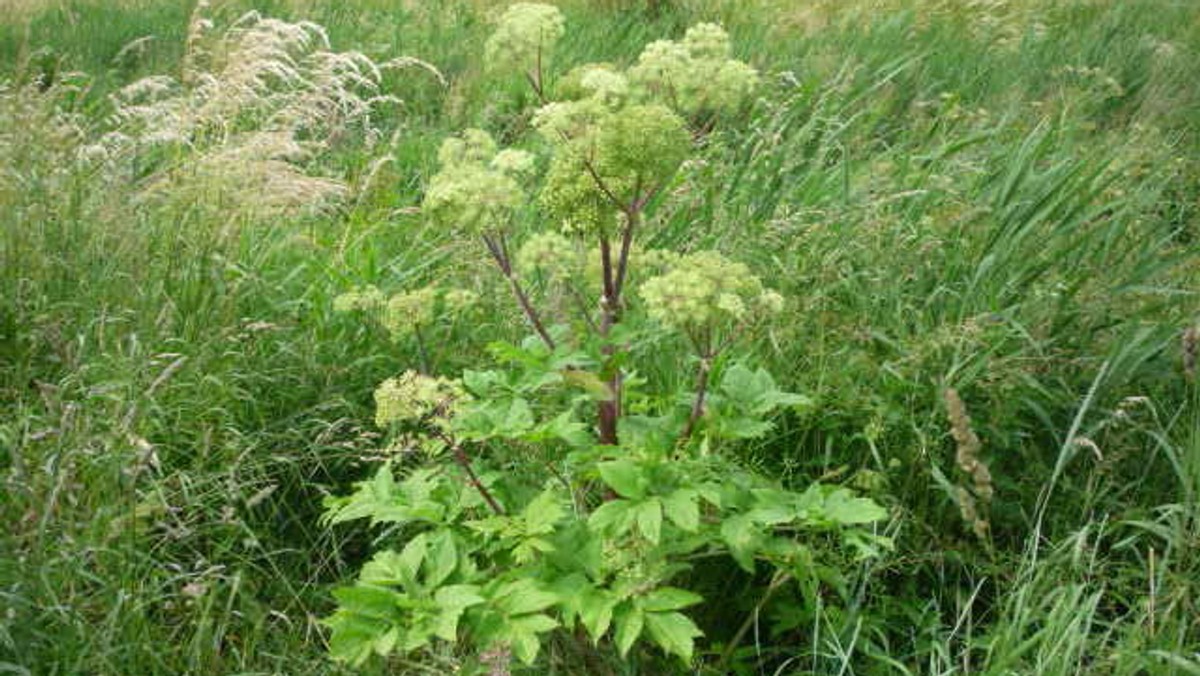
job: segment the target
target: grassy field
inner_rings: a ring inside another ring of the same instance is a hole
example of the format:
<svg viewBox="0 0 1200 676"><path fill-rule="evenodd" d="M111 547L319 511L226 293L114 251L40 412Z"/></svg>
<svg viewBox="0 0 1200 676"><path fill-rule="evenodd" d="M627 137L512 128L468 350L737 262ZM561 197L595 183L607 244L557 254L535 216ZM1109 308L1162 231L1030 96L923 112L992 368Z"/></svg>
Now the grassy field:
<svg viewBox="0 0 1200 676"><path fill-rule="evenodd" d="M1191 0L686 0L560 2L570 28L560 50L562 64L632 61L645 44L712 20L729 29L736 52L764 75L753 109L709 138L656 212L655 245L718 250L747 264L791 300L786 319L753 340L753 360L816 405L786 418L770 437L736 448L743 460L797 487L816 479L856 486L888 508L895 552L844 571L813 605L756 606L762 581L722 568L694 573L739 601L696 619L716 643L752 616L754 631L726 673L704 652L694 673L800 674L1200 674L1200 395L1196 375L1200 274L1200 6ZM349 672L328 658L321 618L335 606L329 589L352 578L378 535L365 527L321 525L323 496L343 493L375 467L380 442L371 399L375 384L418 360L416 348L332 307L335 296L362 285L394 290L448 276L484 295L473 324L456 326L433 358L450 373L475 364L489 341L523 333L474 246L427 221L418 208L442 138L471 125L488 129L507 146L528 138L530 97L520 81L484 72L480 51L501 3L464 0L227 0L194 15L192 2L8 2L0 13L0 674L297 674ZM409 56L427 63L383 70L377 115L346 118L305 152L248 155L235 137L205 132L204 142L166 157L139 144L210 112L186 103L164 121L124 116L112 97L144 77L206 72L193 60L195 40L218 37L247 11L323 26L333 50L357 50L378 63ZM960 477L944 393L960 393L996 488L981 538L955 501ZM464 657L447 648L367 665L366 673L451 673ZM636 651L629 660L606 657L610 673L689 672ZM587 673L564 651L549 650L531 673ZM213 20L199 38L197 16Z"/></svg>

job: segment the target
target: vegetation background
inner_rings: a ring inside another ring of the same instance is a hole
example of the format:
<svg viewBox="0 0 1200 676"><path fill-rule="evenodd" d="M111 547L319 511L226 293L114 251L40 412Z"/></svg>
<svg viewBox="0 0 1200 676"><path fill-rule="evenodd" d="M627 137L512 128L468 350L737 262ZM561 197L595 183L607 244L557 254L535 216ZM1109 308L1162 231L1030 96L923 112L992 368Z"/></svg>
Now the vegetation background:
<svg viewBox="0 0 1200 676"><path fill-rule="evenodd" d="M569 0L562 62L630 61L645 44L703 20L725 24L738 52L765 74L758 104L706 146L657 216L660 245L718 249L745 262L792 300L787 320L755 342L755 359L817 404L741 453L786 482L846 481L890 508L897 552L869 565L837 572L818 606L755 605L762 582L730 570L699 571L746 602L700 620L712 637L762 611L736 667L746 674L1200 674L1200 402L1195 377L1200 309L1200 6L1191 0L663 0L655 2ZM112 95L150 75L187 75L196 6L165 0L9 0L0 11L0 577L0 672L24 674L334 673L317 619L333 607L328 589L352 575L372 543L366 529L319 527L322 497L363 478L378 452L370 396L376 383L413 363L415 350L332 308L332 298L359 284L394 290L451 274L485 292L484 309L472 324L456 326L437 359L468 365L490 338L517 336L521 326L458 240L428 225L416 211L441 138L466 126L482 126L511 143L527 134L529 100L522 83L485 74L479 50L500 4L478 0L227 0L203 10L219 34L247 11L324 26L333 50L358 50L379 64L406 55L434 66L384 69L377 90L403 101L364 121L350 115L304 153L245 156L244 136L219 137L166 159L140 150ZM990 511L965 520L945 390L960 393L995 484ZM380 673L448 673L458 658L450 651L370 667ZM119 164L80 161L116 130L134 143ZM550 651L537 673L574 673L567 651ZM640 674L655 662L646 655L610 668Z"/></svg>

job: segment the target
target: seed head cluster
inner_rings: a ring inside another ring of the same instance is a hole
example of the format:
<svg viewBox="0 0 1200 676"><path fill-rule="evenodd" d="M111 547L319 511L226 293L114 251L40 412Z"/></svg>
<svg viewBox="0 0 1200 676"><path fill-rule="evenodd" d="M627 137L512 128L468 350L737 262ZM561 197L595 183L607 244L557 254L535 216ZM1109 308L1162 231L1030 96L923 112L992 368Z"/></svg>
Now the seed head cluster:
<svg viewBox="0 0 1200 676"><path fill-rule="evenodd" d="M757 71L746 63L731 58L731 48L728 34L718 24L704 23L689 28L682 41L660 40L647 45L636 64L629 70L629 78L635 87L646 93L669 101L682 112L690 116L698 116L711 113L732 113L745 103L758 85L759 77Z"/></svg>
<svg viewBox="0 0 1200 676"><path fill-rule="evenodd" d="M476 234L502 228L525 199L525 193L518 179L532 169L534 159L526 152L509 149L498 154L494 140L485 131L474 129L465 131L462 136L445 140L439 151L440 171L430 180L422 207L432 218L455 230L469 234Z"/></svg>
<svg viewBox="0 0 1200 676"><path fill-rule="evenodd" d="M956 443L956 465L971 481L970 488L963 486L957 487L957 497L963 518L981 540L986 540L990 525L985 514L995 494L989 467L980 459L981 442L974 430L965 405L955 388L947 388L943 394L951 429L951 434Z"/></svg>
<svg viewBox="0 0 1200 676"><path fill-rule="evenodd" d="M728 260L716 252L704 251L682 256L672 269L643 283L639 290L650 317L664 325L686 330L705 326L720 321L744 322L780 312L784 304L783 297L775 291L764 288L759 278L751 273L745 264Z"/></svg>
<svg viewBox="0 0 1200 676"><path fill-rule="evenodd" d="M339 312L362 312L374 317L380 322L393 338L398 340L423 326L431 324L439 317L454 317L468 311L478 303L479 297L474 291L460 288L441 289L431 286L388 296L374 286L367 286L336 296L332 307Z"/></svg>
<svg viewBox="0 0 1200 676"><path fill-rule="evenodd" d="M578 253L575 244L568 238L557 232L550 231L533 235L517 252L517 263L520 270L525 273L538 272L552 279L561 279L570 275L577 269Z"/></svg>
<svg viewBox="0 0 1200 676"><path fill-rule="evenodd" d="M433 422L437 425L449 420L453 415L455 405L468 396L457 382L445 378L428 376L409 370L397 377L388 379L379 385L374 394L376 405L376 424L380 427L387 427L394 423L409 422Z"/></svg>
<svg viewBox="0 0 1200 676"><path fill-rule="evenodd" d="M516 3L508 8L501 17L495 31L485 44L485 58L490 69L514 69L525 71L536 67L538 62L547 60L554 45L565 32L565 21L560 11L555 6L538 3Z"/></svg>

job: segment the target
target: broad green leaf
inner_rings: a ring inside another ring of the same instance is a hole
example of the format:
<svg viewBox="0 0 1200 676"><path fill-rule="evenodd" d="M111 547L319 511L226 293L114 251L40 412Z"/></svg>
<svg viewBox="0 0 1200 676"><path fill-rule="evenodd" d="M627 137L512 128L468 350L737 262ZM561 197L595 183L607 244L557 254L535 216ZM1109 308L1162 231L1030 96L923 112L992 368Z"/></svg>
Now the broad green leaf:
<svg viewBox="0 0 1200 676"><path fill-rule="evenodd" d="M594 642L598 642L601 637L607 632L611 622L614 608L618 601L616 597L604 590L593 588L587 588L579 593L578 602L578 611L585 628Z"/></svg>
<svg viewBox="0 0 1200 676"><path fill-rule="evenodd" d="M538 554L543 554L554 551L554 545L543 538L537 537L524 539L512 549L514 559L519 563L523 564L532 562L536 559Z"/></svg>
<svg viewBox="0 0 1200 676"><path fill-rule="evenodd" d="M847 525L853 525L870 523L882 520L887 516L886 510L871 499L867 498L855 497L848 489L839 488L827 495L823 506L826 518L836 523Z"/></svg>
<svg viewBox="0 0 1200 676"><path fill-rule="evenodd" d="M462 412L454 419L455 429L466 439L480 441L495 438L519 438L534 427L533 413L527 401L518 397L507 401L503 400L476 401L464 406Z"/></svg>
<svg viewBox="0 0 1200 676"><path fill-rule="evenodd" d="M761 437L771 431L774 427L774 423L756 418L741 416L726 416L719 420L717 426L721 436L736 439L753 439Z"/></svg>
<svg viewBox="0 0 1200 676"><path fill-rule="evenodd" d="M465 370L462 375L463 386L472 394L480 398L487 398L495 391L502 388L505 383L505 377L497 371L481 371Z"/></svg>
<svg viewBox="0 0 1200 676"><path fill-rule="evenodd" d="M806 397L779 390L774 380L769 373L763 369L752 371L743 365L737 364L728 369L724 375L719 389L723 395L740 410L755 415L764 415L779 407L805 404L811 401Z"/></svg>
<svg viewBox="0 0 1200 676"><path fill-rule="evenodd" d="M797 518L796 494L788 491L773 489L757 489L752 491L754 500L753 507L749 514L750 518L757 522L769 525L774 525L791 522Z"/></svg>
<svg viewBox="0 0 1200 676"><path fill-rule="evenodd" d="M453 573L458 563L458 555L452 533L448 530L442 530L429 537L426 562L426 578L425 582L428 587L437 587Z"/></svg>
<svg viewBox="0 0 1200 676"><path fill-rule="evenodd" d="M457 627L459 619L466 608L485 602L478 592L478 588L472 585L450 585L439 589L435 594L434 598L440 608L436 621L434 632L438 637L449 642L457 641Z"/></svg>
<svg viewBox="0 0 1200 676"><path fill-rule="evenodd" d="M403 576L405 588L413 588L417 586L417 576L427 551L427 535L423 533L416 536L405 545L397 560L398 565L397 570Z"/></svg>
<svg viewBox="0 0 1200 676"><path fill-rule="evenodd" d="M553 532L555 524L563 517L565 513L560 500L555 491L551 490L546 490L533 499L522 511L522 517L524 521L526 535L534 535L545 534Z"/></svg>
<svg viewBox="0 0 1200 676"><path fill-rule="evenodd" d="M698 495L711 505L719 509L723 507L722 492L722 487L719 483L708 482L698 486Z"/></svg>
<svg viewBox="0 0 1200 676"><path fill-rule="evenodd" d="M655 457L664 457L675 449L684 422L676 415L648 416L630 414L621 416L618 423L618 434L623 443Z"/></svg>
<svg viewBox="0 0 1200 676"><path fill-rule="evenodd" d="M558 623L547 615L541 614L533 614L510 619L506 632L509 636L514 654L524 663L528 665L533 663L540 649L540 641L538 634L550 631L557 627Z"/></svg>
<svg viewBox="0 0 1200 676"><path fill-rule="evenodd" d="M363 565L359 578L363 582L376 585L396 586L409 584L415 577L415 572L407 567L407 563L402 559L400 554L392 550L384 550L377 553L370 561Z"/></svg>
<svg viewBox="0 0 1200 676"><path fill-rule="evenodd" d="M394 620L398 617L399 606L397 602L401 597L399 593L385 588L361 584L356 586L342 587L334 590L333 594L343 611L359 616L383 620Z"/></svg>
<svg viewBox="0 0 1200 676"><path fill-rule="evenodd" d="M401 636L401 630L397 627L393 627L385 632L374 642L373 649L380 656L388 656L394 649Z"/></svg>
<svg viewBox="0 0 1200 676"><path fill-rule="evenodd" d="M434 599L439 606L465 608L482 603L486 600L481 596L479 587L475 585L462 584L458 585L450 585L439 588L434 595Z"/></svg>
<svg viewBox="0 0 1200 676"><path fill-rule="evenodd" d="M669 520L682 530L689 532L694 532L698 529L699 521L698 492L691 489L679 489L663 498L662 502L665 515Z"/></svg>
<svg viewBox="0 0 1200 676"><path fill-rule="evenodd" d="M627 500L613 500L600 505L590 516L588 522L590 527L597 531L621 534L627 531L632 524L633 520L632 503Z"/></svg>
<svg viewBox="0 0 1200 676"><path fill-rule="evenodd" d="M550 537L555 550L545 554L547 561L557 568L563 570L581 571L594 578L599 578L603 564L602 545L603 538L596 536L597 532L588 523L572 519L566 522L566 526L561 526Z"/></svg>
<svg viewBox="0 0 1200 676"><path fill-rule="evenodd" d="M540 640L536 634L516 634L510 636L509 645L517 658L527 665L532 665L536 658L540 650Z"/></svg>
<svg viewBox="0 0 1200 676"><path fill-rule="evenodd" d="M382 621L340 611L323 622L331 628L330 645L330 653L335 660L348 662L358 666L365 662L375 649L376 642L380 636L393 628L389 623Z"/></svg>
<svg viewBox="0 0 1200 676"><path fill-rule="evenodd" d="M609 384L593 372L584 370L575 369L563 371L562 376L565 382L583 390L595 401L611 401L615 396Z"/></svg>
<svg viewBox="0 0 1200 676"><path fill-rule="evenodd" d="M642 598L642 607L649 613L679 610L686 607L694 605L703 601L703 597L690 591L672 587L661 587L650 592Z"/></svg>
<svg viewBox="0 0 1200 676"><path fill-rule="evenodd" d="M651 637L665 652L677 655L687 662L691 661L694 649L694 638L703 634L690 618L678 612L668 612L666 613L646 613L645 623Z"/></svg>
<svg viewBox="0 0 1200 676"><path fill-rule="evenodd" d="M842 533L844 542L855 550L857 560L876 558L886 551L893 551L895 542L889 537L871 534L859 529L848 529Z"/></svg>
<svg viewBox="0 0 1200 676"><path fill-rule="evenodd" d="M585 575L578 573L571 573L552 580L548 585L548 589L557 595L561 618L566 625L572 624L580 612L580 608L584 597L594 589Z"/></svg>
<svg viewBox="0 0 1200 676"><path fill-rule="evenodd" d="M600 463L598 467L601 477L607 485L623 497L634 499L639 499L644 496L648 483L642 468L632 460L624 459Z"/></svg>
<svg viewBox="0 0 1200 676"><path fill-rule="evenodd" d="M568 411L540 424L524 437L527 441L542 442L557 440L565 443L572 448L586 448L594 444L594 438L587 425L574 419L573 415Z"/></svg>
<svg viewBox="0 0 1200 676"><path fill-rule="evenodd" d="M758 546L761 541L761 534L748 514L739 514L725 519L721 527L722 539L726 542L735 561L745 570L752 573L754 569L754 559Z"/></svg>
<svg viewBox="0 0 1200 676"><path fill-rule="evenodd" d="M621 657L626 657L630 649L643 630L645 615L641 607L635 604L624 604L615 615L616 630L615 641Z"/></svg>
<svg viewBox="0 0 1200 676"><path fill-rule="evenodd" d="M395 492L395 481L392 470L391 464L389 461L379 468L374 477L371 483L371 487L372 497L378 502L382 503L391 500Z"/></svg>
<svg viewBox="0 0 1200 676"><path fill-rule="evenodd" d="M542 610L556 603L559 597L555 593L541 588L532 580L524 579L507 584L500 589L493 600L496 606L506 614L512 616L521 615Z"/></svg>
<svg viewBox="0 0 1200 676"><path fill-rule="evenodd" d="M646 539L655 544L659 543L661 536L662 514L662 503L656 498L651 498L637 505L635 509L636 521L639 530Z"/></svg>

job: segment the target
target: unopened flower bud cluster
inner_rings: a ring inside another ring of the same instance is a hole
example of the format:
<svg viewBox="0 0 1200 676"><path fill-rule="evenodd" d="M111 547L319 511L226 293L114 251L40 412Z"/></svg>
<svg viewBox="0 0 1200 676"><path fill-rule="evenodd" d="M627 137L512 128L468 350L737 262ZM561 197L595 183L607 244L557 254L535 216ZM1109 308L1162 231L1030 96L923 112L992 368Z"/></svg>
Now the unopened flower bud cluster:
<svg viewBox="0 0 1200 676"><path fill-rule="evenodd" d="M485 45L486 62L490 68L528 68L538 60L548 58L551 47L561 38L565 30L565 21L560 11L554 6L537 3L516 3L509 7L500 18L495 31Z"/></svg>
<svg viewBox="0 0 1200 676"><path fill-rule="evenodd" d="M424 210L440 223L459 231L472 234L502 228L514 212L525 200L525 192L518 181L532 172L534 165L533 156L523 151L511 149L499 152L493 139L484 131L473 129L465 132L461 138L450 138L443 142L438 155L441 168L429 183L423 204Z"/></svg>
<svg viewBox="0 0 1200 676"><path fill-rule="evenodd" d="M682 41L661 40L648 44L637 62L629 71L630 81L635 87L668 100L685 114L695 115L707 112L730 113L741 107L758 85L759 77L756 70L743 62L731 58L731 48L728 35L718 24L704 23L689 28Z"/></svg>
<svg viewBox="0 0 1200 676"><path fill-rule="evenodd" d="M435 424L445 424L453 415L456 405L468 396L457 382L445 378L428 376L409 370L397 377L388 379L379 385L375 391L376 413L376 424L382 428L398 422L431 422Z"/></svg>
<svg viewBox="0 0 1200 676"><path fill-rule="evenodd" d="M751 273L745 264L728 260L716 252L704 251L682 256L671 270L647 281L639 288L649 316L663 325L684 329L708 325L714 322L730 320L737 322L748 321L780 312L784 305L783 297L775 291L764 288L759 278Z"/></svg>
<svg viewBox="0 0 1200 676"><path fill-rule="evenodd" d="M439 316L457 316L469 311L479 300L478 294L467 289L453 288L444 290L431 286L387 296L373 285L337 296L334 301L334 310L340 312L363 312L376 317L393 338L398 339L410 334L418 327L431 324ZM441 300L440 309L438 304L439 296Z"/></svg>

